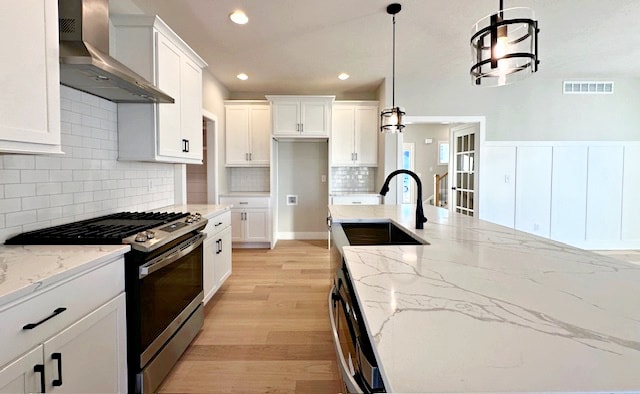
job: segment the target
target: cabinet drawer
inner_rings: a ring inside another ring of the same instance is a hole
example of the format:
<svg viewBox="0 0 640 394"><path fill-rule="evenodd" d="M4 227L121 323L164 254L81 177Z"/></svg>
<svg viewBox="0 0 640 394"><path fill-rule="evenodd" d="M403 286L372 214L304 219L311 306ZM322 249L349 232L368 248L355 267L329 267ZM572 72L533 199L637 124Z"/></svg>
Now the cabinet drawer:
<svg viewBox="0 0 640 394"><path fill-rule="evenodd" d="M380 196L333 196L332 199L332 204L335 205L380 205Z"/></svg>
<svg viewBox="0 0 640 394"><path fill-rule="evenodd" d="M220 197L220 203L233 205L233 209L252 208L265 208L269 207L270 203L270 197L263 197L249 196L245 197L239 196L232 197Z"/></svg>
<svg viewBox="0 0 640 394"><path fill-rule="evenodd" d="M124 291L124 259L121 258L89 272L63 282L18 301L6 309L0 312L0 320L2 327L2 334L0 338L0 365L14 359L36 345L43 342L77 321L97 308ZM30 329L22 328L29 323L37 326ZM67 308L56 314L57 308ZM51 317L39 325L37 323Z"/></svg>
<svg viewBox="0 0 640 394"><path fill-rule="evenodd" d="M231 225L231 211L226 211L225 213L219 214L208 219L208 223L204 230L207 236L212 236L223 230Z"/></svg>

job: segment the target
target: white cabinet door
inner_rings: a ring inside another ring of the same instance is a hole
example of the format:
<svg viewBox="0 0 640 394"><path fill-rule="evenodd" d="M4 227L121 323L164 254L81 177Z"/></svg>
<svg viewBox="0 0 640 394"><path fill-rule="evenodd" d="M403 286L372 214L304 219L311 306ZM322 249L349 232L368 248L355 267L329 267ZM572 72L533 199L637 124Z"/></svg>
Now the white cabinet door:
<svg viewBox="0 0 640 394"><path fill-rule="evenodd" d="M273 103L273 109L274 135L283 136L298 136L299 134L301 120L300 117L300 100L283 100Z"/></svg>
<svg viewBox="0 0 640 394"><path fill-rule="evenodd" d="M0 369L0 393L26 393L43 392L44 387L42 385L44 369L43 358L43 347L40 345L14 361Z"/></svg>
<svg viewBox="0 0 640 394"><path fill-rule="evenodd" d="M334 166L347 165L352 165L354 160L354 138L355 112L353 107L335 106L332 112L331 151L331 164Z"/></svg>
<svg viewBox="0 0 640 394"><path fill-rule="evenodd" d="M268 210L264 209L257 209L253 210L245 210L245 235L244 240L248 242L268 242L269 240L268 232L269 216Z"/></svg>
<svg viewBox="0 0 640 394"><path fill-rule="evenodd" d="M219 233L216 239L219 240L220 244L218 252L215 257L215 268L214 266L216 283L216 289L219 289L231 274L232 270L232 239L231 228L228 227L220 233Z"/></svg>
<svg viewBox="0 0 640 394"><path fill-rule="evenodd" d="M202 71L200 67L185 56L181 59L181 128L182 139L186 139L187 149L183 156L196 160L203 160L203 137L202 114Z"/></svg>
<svg viewBox="0 0 640 394"><path fill-rule="evenodd" d="M232 239L234 242L238 241L240 242L244 241L244 211L233 209L231 211L231 217Z"/></svg>
<svg viewBox="0 0 640 394"><path fill-rule="evenodd" d="M270 165L270 154L271 136L270 132L271 124L270 107L266 105L229 105L225 106L226 122L226 166L258 166L262 167Z"/></svg>
<svg viewBox="0 0 640 394"><path fill-rule="evenodd" d="M270 163L271 131L271 110L267 105L254 108L250 108L249 116L250 146L250 164L255 165L268 166Z"/></svg>
<svg viewBox="0 0 640 394"><path fill-rule="evenodd" d="M167 38L162 34L157 31L157 84L160 89L175 99L175 104L158 104L158 126L159 130L158 141L159 146L158 149L159 154L165 156L182 157L181 118L181 54L179 49Z"/></svg>
<svg viewBox="0 0 640 394"><path fill-rule="evenodd" d="M208 234L207 237L203 243L203 282L204 300L205 304L211 299L217 288L217 282L215 276L215 267L214 263L216 258L216 254L217 238Z"/></svg>
<svg viewBox="0 0 640 394"><path fill-rule="evenodd" d="M248 163L249 145L249 110L247 107L233 106L228 106L225 111L226 117L225 121L226 123L226 165L245 165Z"/></svg>
<svg viewBox="0 0 640 394"><path fill-rule="evenodd" d="M62 393L107 393L126 392L127 381L126 370L126 333L125 310L125 295L124 292L44 343L45 374L47 381L47 392Z"/></svg>
<svg viewBox="0 0 640 394"><path fill-rule="evenodd" d="M325 101L302 100L300 107L301 114L300 115L300 132L301 136L328 136L329 125L328 122L329 104Z"/></svg>
<svg viewBox="0 0 640 394"><path fill-rule="evenodd" d="M0 1L0 37L2 37L2 50L8 56L0 65L0 76L2 89L0 89L0 152L29 153L60 153L60 79L58 37L58 15L57 2L48 0L24 0L20 1ZM16 32L24 32L28 26L28 34L16 34Z"/></svg>
<svg viewBox="0 0 640 394"><path fill-rule="evenodd" d="M378 125L378 119L379 115L377 107L355 107L355 129L354 140L355 151L355 161L357 165L364 166L377 166L378 146L378 136L379 132Z"/></svg>

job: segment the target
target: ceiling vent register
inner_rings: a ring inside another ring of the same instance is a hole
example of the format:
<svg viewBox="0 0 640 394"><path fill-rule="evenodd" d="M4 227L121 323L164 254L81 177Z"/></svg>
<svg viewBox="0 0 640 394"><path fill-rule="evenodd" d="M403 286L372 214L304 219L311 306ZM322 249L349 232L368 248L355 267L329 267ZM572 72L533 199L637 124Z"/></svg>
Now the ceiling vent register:
<svg viewBox="0 0 640 394"><path fill-rule="evenodd" d="M563 81L563 94L614 94L614 81Z"/></svg>

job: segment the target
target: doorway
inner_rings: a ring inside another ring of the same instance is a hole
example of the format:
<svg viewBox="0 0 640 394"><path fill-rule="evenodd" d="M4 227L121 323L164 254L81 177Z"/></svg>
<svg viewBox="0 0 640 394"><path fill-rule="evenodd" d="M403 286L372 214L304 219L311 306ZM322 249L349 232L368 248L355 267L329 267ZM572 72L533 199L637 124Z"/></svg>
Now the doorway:
<svg viewBox="0 0 640 394"><path fill-rule="evenodd" d="M407 124L417 125L428 124L439 125L448 124L448 131L449 157L447 171L449 175L448 186L448 210L477 217L479 212L480 172L480 147L484 140L486 120L484 116L407 116L405 120ZM404 168L404 141L403 134L399 133L397 139L397 168ZM403 203L403 192L404 184L401 180L396 183L397 203ZM442 141L433 141L434 145L438 145L438 154ZM458 136L460 140L460 149L456 146ZM440 165L444 161L438 156L437 160ZM414 159L418 161L419 157L415 157L417 153L414 153ZM460 165L456 164L460 159Z"/></svg>

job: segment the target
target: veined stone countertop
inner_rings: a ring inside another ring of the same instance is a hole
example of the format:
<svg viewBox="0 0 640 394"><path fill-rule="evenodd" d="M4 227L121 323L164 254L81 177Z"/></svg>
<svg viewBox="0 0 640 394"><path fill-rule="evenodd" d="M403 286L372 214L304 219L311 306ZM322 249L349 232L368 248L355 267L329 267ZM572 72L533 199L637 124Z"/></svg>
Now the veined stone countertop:
<svg viewBox="0 0 640 394"><path fill-rule="evenodd" d="M209 218L223 212L231 210L231 205L219 204L185 204L183 205L173 205L151 210L153 211L164 212L180 212L199 213L205 217Z"/></svg>
<svg viewBox="0 0 640 394"><path fill-rule="evenodd" d="M0 250L0 310L4 305L83 271L91 269L119 257L130 250L130 246L126 245L37 245L13 246L1 245Z"/></svg>
<svg viewBox="0 0 640 394"><path fill-rule="evenodd" d="M423 230L414 230L415 205L349 206L329 206L334 222L380 221L387 220L402 226L430 244L422 246L361 246L344 248L344 255L387 391L399 393L596 392L640 392L640 267L515 230L425 205L425 213L429 220Z"/></svg>

